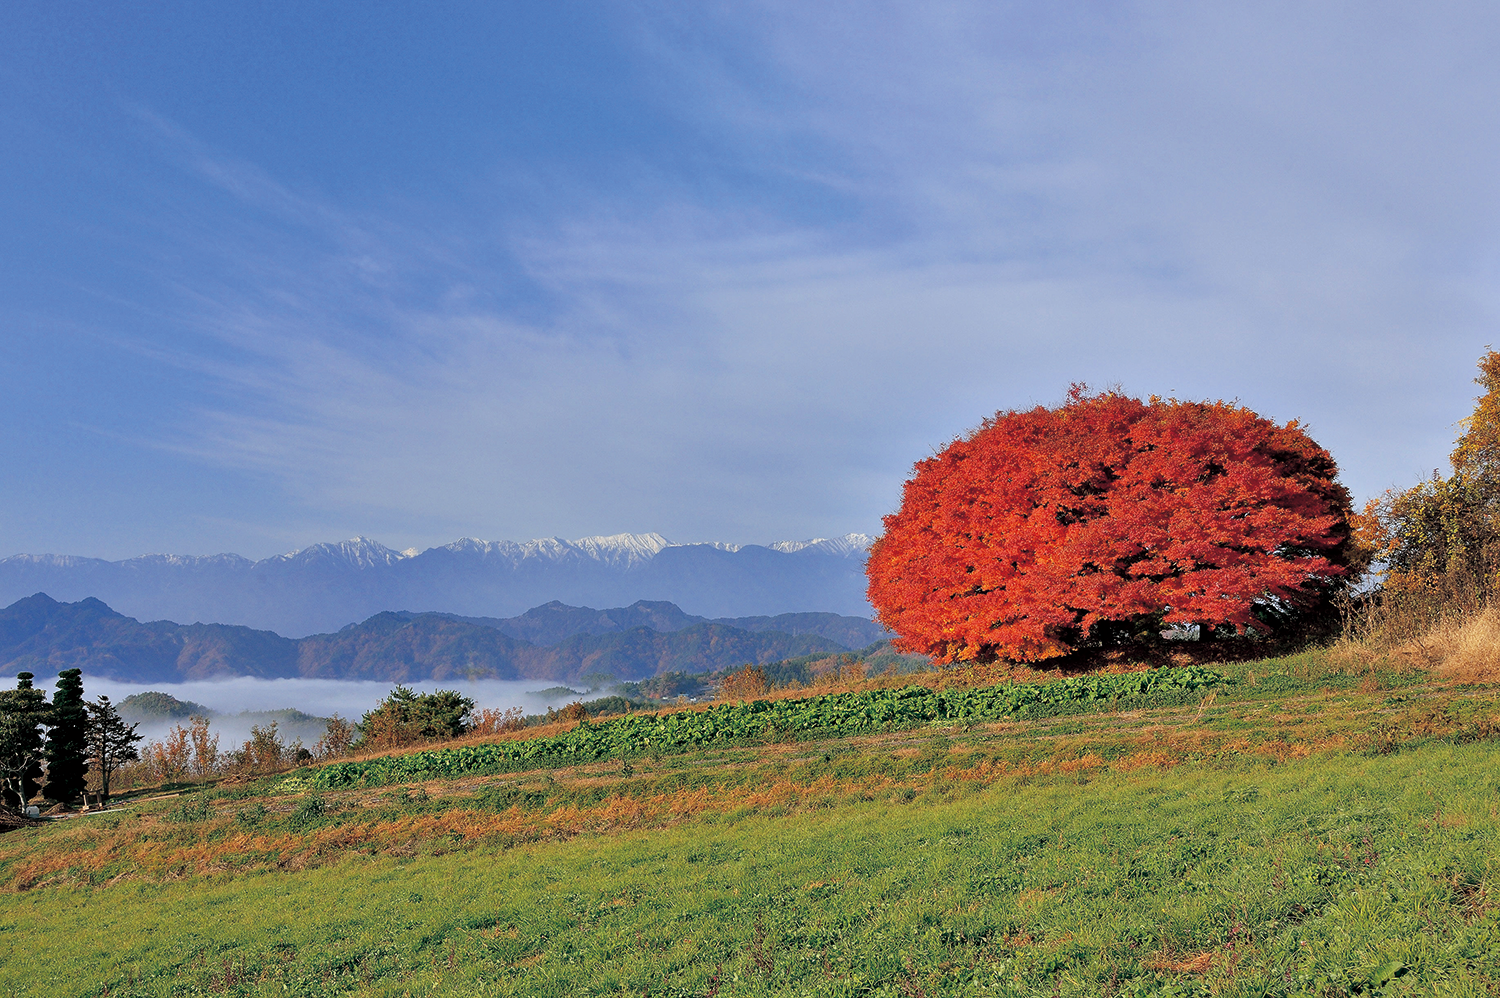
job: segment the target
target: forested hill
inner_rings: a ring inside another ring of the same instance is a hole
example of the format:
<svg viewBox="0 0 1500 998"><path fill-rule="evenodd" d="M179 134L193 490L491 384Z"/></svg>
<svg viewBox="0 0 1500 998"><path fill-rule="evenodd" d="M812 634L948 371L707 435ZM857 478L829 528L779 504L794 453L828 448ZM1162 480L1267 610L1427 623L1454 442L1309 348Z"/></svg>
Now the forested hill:
<svg viewBox="0 0 1500 998"><path fill-rule="evenodd" d="M268 632L235 625L207 624L181 625L167 621L143 623L117 613L98 599L89 598L75 603L60 603L41 593L0 609L0 660L10 674L26 669L45 679L66 668L79 667L89 674L128 680L167 681L203 678L216 675L244 675L262 677L297 676L298 642Z"/></svg>
<svg viewBox="0 0 1500 998"><path fill-rule="evenodd" d="M785 613L773 616L707 618L686 613L671 602L641 600L627 607L599 610L553 601L511 618L467 617L454 614L444 615L459 620L494 627L514 638L538 645L553 645L579 634L602 635L642 628L660 632L678 631L700 624L716 624L751 632L775 631L790 635L818 635L850 648L862 648L892 635L871 619L826 612Z"/></svg>
<svg viewBox="0 0 1500 998"><path fill-rule="evenodd" d="M875 625L868 621L829 614L787 614L786 627L803 633L766 629L769 618L750 619L745 627L688 617L671 604L609 611L564 607L547 610L554 623L570 610L577 621L616 614L615 629L599 633L578 629L545 646L510 635L496 625L504 619L482 622L450 615L384 612L334 633L295 639L236 625L141 622L116 612L95 598L64 604L38 593L0 610L0 670L32 672L45 679L65 668L80 667L88 674L126 681L167 682L226 676L273 678L307 677L393 681L469 678L573 680L590 673L608 672L621 679L640 679L670 671L705 671L863 646ZM642 625L621 627L643 615L658 614L658 625L684 624L669 630ZM813 628L856 640L842 642L808 629ZM557 637L555 630L537 637Z"/></svg>

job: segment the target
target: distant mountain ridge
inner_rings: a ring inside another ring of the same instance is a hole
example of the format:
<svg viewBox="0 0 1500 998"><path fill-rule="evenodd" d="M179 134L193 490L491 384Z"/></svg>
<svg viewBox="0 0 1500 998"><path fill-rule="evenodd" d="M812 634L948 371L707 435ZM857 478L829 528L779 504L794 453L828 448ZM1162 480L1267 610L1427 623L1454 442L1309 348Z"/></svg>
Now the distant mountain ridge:
<svg viewBox="0 0 1500 998"><path fill-rule="evenodd" d="M470 617L448 614L439 615L495 628L516 639L543 646L557 644L577 634L600 635L616 633L642 627L661 632L679 631L698 624L713 623L751 632L779 631L793 636L812 634L827 638L851 649L864 647L891 636L881 625L868 619L823 612L786 613L777 615L711 619L686 613L671 602L640 600L628 607L600 610L584 607L575 607L553 601L511 618Z"/></svg>
<svg viewBox="0 0 1500 998"><path fill-rule="evenodd" d="M189 620L240 625L295 636L331 631L393 607L503 619L552 600L594 606L624 606L639 600L668 601L705 618L765 616L808 610L867 617L872 613L865 599L864 556L872 539L863 534L761 545L674 544L658 533L589 537L571 541L551 537L522 542L463 539L424 551L397 551L367 538L320 544L256 562L230 553L210 556L150 555L119 561L60 555L17 555L0 560L0 603L8 603L42 591L67 602L94 597L137 619Z"/></svg>
<svg viewBox="0 0 1500 998"><path fill-rule="evenodd" d="M755 630L690 616L670 603L653 603L602 611L559 604L536 608L518 618L549 644L538 644L508 634L498 625L511 623L503 619L483 623L438 613L383 612L337 631L294 639L237 625L142 622L118 613L96 598L65 604L38 593L0 610L0 670L27 670L45 678L75 666L87 674L143 683L172 682L223 677L366 679L396 682L482 678L569 681L591 673L608 672L620 679L641 679L669 671L704 671L864 647L884 634L872 621L821 613L785 615L782 623L801 630L795 634L763 627L777 618L754 618ZM856 640L853 646L823 635L823 631Z"/></svg>

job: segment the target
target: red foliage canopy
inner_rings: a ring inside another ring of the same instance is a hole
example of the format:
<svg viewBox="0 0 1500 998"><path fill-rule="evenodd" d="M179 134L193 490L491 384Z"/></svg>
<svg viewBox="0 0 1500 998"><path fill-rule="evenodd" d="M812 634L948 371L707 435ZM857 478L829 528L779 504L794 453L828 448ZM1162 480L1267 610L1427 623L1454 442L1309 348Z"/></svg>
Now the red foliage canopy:
<svg viewBox="0 0 1500 998"><path fill-rule="evenodd" d="M1157 621L1266 628L1253 614L1257 605L1286 611L1325 599L1350 562L1349 495L1335 480L1337 464L1293 422L1281 427L1247 409L1228 404L1135 399L1114 393L1091 395L1075 384L1064 406L1001 413L933 458L919 462L905 487L901 509L884 520L885 532L869 552L868 595L882 622L900 636L898 646L949 662L997 657L1030 662L1067 653L1117 623Z"/></svg>

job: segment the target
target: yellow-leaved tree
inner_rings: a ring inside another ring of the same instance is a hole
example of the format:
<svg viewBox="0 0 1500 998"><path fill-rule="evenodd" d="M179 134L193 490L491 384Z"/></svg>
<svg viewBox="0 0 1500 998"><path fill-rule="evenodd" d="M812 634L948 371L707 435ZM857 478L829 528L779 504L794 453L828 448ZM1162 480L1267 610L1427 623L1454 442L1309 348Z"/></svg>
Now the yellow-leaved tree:
<svg viewBox="0 0 1500 998"><path fill-rule="evenodd" d="M1461 423L1462 432L1450 457L1452 472L1447 478L1435 473L1431 479L1368 504L1358 523L1358 536L1372 547L1383 574L1379 596L1387 638L1409 638L1444 619L1472 615L1493 604L1500 593L1500 353L1490 348L1480 360L1477 382L1483 389L1472 414Z"/></svg>

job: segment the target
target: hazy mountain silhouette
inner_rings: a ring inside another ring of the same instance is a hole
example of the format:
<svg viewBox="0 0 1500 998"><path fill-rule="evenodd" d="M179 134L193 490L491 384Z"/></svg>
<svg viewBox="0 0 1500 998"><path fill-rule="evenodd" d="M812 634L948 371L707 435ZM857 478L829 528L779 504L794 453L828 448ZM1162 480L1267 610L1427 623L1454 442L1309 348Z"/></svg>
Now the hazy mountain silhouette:
<svg viewBox="0 0 1500 998"><path fill-rule="evenodd" d="M336 544L319 544L290 554L254 561L230 554L203 557L152 555L120 561L52 555L17 555L0 560L0 604L41 592L72 602L92 596L137 619L185 620L242 625L293 636L332 631L391 608L504 618L555 599L572 605L625 606L639 600L668 601L703 619L818 611L868 617L872 614L865 597L864 553L871 539L864 535L762 546L711 544L676 545L657 534L624 534L567 541L554 538L521 543L463 540L421 552L398 552L363 537Z"/></svg>
<svg viewBox="0 0 1500 998"><path fill-rule="evenodd" d="M703 671L866 646L872 622L819 613L786 615L789 626L802 626L800 634L758 626L755 630L691 617L670 603L654 603L603 611L558 605L537 608L517 618L550 642L539 645L504 632L504 618L482 623L437 613L383 612L334 632L294 639L238 625L143 622L116 612L96 598L66 604L37 593L0 610L0 670L34 672L43 684L63 668L80 667L89 675L146 683L223 677L370 679L397 682L467 678L573 680L590 673L609 672L621 679L638 679L669 671ZM857 639L847 644L824 635L821 631ZM756 618L749 622L761 626L777 618Z"/></svg>

